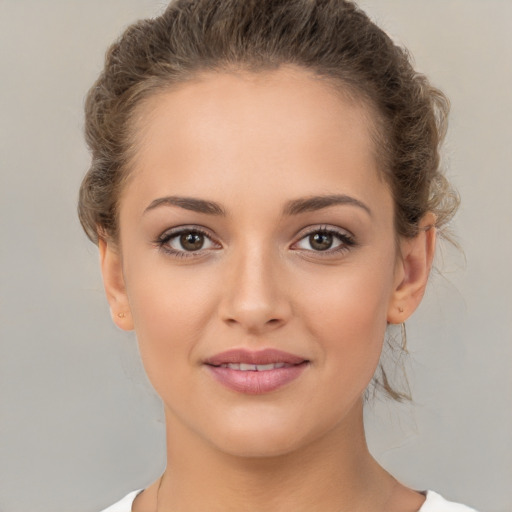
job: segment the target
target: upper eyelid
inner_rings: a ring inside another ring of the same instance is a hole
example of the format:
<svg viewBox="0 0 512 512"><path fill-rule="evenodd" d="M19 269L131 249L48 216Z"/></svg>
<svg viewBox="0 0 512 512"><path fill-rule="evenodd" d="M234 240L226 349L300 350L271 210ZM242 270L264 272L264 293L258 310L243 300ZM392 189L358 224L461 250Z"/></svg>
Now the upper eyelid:
<svg viewBox="0 0 512 512"><path fill-rule="evenodd" d="M353 233L347 229L336 226L324 224L319 225L313 225L305 227L299 230L295 236L296 240L300 240L305 237L313 233L320 232L325 232L332 233L340 235L344 235L351 238L355 238Z"/></svg>
<svg viewBox="0 0 512 512"><path fill-rule="evenodd" d="M197 232L202 234L206 236L216 242L216 237L212 234L210 230L204 227L196 225L184 225L171 228L165 230L158 236L158 240L162 240L176 236L184 232Z"/></svg>

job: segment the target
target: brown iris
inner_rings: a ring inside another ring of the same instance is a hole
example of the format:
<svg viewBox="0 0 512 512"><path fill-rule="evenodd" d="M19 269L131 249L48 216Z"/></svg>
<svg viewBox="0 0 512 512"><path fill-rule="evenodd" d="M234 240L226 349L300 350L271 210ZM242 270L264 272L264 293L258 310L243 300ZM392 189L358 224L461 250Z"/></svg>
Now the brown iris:
<svg viewBox="0 0 512 512"><path fill-rule="evenodd" d="M314 233L309 236L309 242L312 248L318 251L323 251L327 250L332 247L333 241L333 235L329 233L325 233L319 232L321 233Z"/></svg>
<svg viewBox="0 0 512 512"><path fill-rule="evenodd" d="M183 248L188 251L195 251L199 250L203 247L204 243L204 235L200 233L194 232L190 232L180 235L180 243Z"/></svg>

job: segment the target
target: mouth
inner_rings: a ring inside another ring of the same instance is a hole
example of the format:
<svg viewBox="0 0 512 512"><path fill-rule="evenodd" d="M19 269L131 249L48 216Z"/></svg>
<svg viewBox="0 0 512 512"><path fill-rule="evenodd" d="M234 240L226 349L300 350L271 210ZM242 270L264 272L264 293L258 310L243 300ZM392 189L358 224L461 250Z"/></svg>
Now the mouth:
<svg viewBox="0 0 512 512"><path fill-rule="evenodd" d="M309 366L309 360L296 355L273 349L268 349L257 351L251 351L244 349L234 349L216 355L204 361L206 367L214 378L226 387L235 392L254 395L268 393L280 389L300 377L305 369Z"/></svg>
<svg viewBox="0 0 512 512"><path fill-rule="evenodd" d="M308 360L300 356L274 349L266 349L255 351L244 349L232 349L213 356L205 360L205 364L219 367L233 365L238 365L240 368L231 368L243 371L263 371L275 368L265 368L271 365L280 367L298 365Z"/></svg>
<svg viewBox="0 0 512 512"><path fill-rule="evenodd" d="M229 368L233 370L242 371L257 371L259 372L273 370L273 369L286 367L291 365L282 362L280 363L259 364L237 363L224 363L216 367L225 368Z"/></svg>

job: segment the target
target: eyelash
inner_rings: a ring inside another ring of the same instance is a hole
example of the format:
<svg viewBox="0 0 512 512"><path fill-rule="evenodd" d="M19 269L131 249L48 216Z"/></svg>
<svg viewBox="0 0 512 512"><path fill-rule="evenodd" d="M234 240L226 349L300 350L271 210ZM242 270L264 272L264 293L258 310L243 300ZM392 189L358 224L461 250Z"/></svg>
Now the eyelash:
<svg viewBox="0 0 512 512"><path fill-rule="evenodd" d="M210 233L196 226L187 227L185 226L165 231L162 235L161 234L155 242L158 248L167 254L177 258L189 258L198 257L204 255L205 249L200 249L196 251L177 250L170 247L169 242L178 237L184 234L198 234L203 236L214 244L220 245L217 241L216 243Z"/></svg>
<svg viewBox="0 0 512 512"><path fill-rule="evenodd" d="M313 253L315 257L328 257L346 252L357 245L354 236L345 231L342 231L334 227L324 225L319 227L314 227L300 234L299 240L292 245L296 245L302 241L315 234L330 235L332 236L340 242L339 246L321 251L322 250L303 250L308 253ZM302 249L293 249L299 251Z"/></svg>
<svg viewBox="0 0 512 512"><path fill-rule="evenodd" d="M220 246L220 244L214 240L210 233L200 227L194 226L189 227L185 226L166 231L155 240L155 245L165 253L177 258L190 258L202 256L207 249L198 249L197 251L177 250L170 247L169 242L184 234L199 234L203 236L212 243ZM292 249L296 245L307 238L315 234L330 235L339 241L340 245L332 249L321 250L305 249L304 252L313 253L319 257L326 257L345 252L357 245L356 241L352 235L346 232L342 232L334 227L324 226L312 228L305 232L301 233L300 238L291 246L292 250L300 251L302 249Z"/></svg>

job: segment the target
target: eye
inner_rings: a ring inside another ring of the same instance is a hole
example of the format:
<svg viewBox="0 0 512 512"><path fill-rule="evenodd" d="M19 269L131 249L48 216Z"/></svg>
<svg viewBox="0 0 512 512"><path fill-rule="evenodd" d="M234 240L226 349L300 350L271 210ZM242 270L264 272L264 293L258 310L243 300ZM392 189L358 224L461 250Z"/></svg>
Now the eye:
<svg viewBox="0 0 512 512"><path fill-rule="evenodd" d="M331 228L326 228L322 227L322 228L311 231L301 238L292 248L295 249L310 251L315 252L334 253L345 250L356 244L353 237L346 232L339 231Z"/></svg>
<svg viewBox="0 0 512 512"><path fill-rule="evenodd" d="M221 246L213 240L208 234L197 228L181 228L169 230L162 234L156 242L166 252L184 257L188 255L187 253L193 253L218 248Z"/></svg>
<svg viewBox="0 0 512 512"><path fill-rule="evenodd" d="M197 232L189 232L187 233L183 233L172 238L169 242L169 244L173 249L178 250L182 249L188 251L196 251L201 249L204 247L207 240L204 234Z"/></svg>
<svg viewBox="0 0 512 512"><path fill-rule="evenodd" d="M332 248L335 239L332 233L321 232L317 232L308 236L307 239L308 243L312 249L320 251L324 251Z"/></svg>

